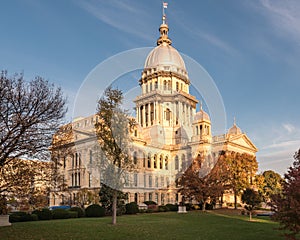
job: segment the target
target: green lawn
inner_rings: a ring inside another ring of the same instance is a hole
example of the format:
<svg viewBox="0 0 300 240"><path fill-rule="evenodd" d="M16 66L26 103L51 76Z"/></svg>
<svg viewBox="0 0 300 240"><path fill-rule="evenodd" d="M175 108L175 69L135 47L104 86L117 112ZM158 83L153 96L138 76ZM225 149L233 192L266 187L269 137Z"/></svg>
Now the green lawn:
<svg viewBox="0 0 300 240"><path fill-rule="evenodd" d="M268 217L262 218L254 218L254 222L249 222L247 217L223 213L216 211L209 213L203 213L199 210L185 214L180 214L172 212L164 213L142 214L131 216L124 216L118 217L118 224L115 226L110 225L111 217L99 218L88 218L31 222L15 223L8 227L0 227L0 240L16 239L29 240L33 239L46 240L51 239L56 240L65 239L63 240L78 239L98 239L102 240L107 239L157 239L161 240L180 239L222 240L228 239L233 240L241 239L244 240L269 240L284 239L280 236L281 232L277 230L279 224L270 221Z"/></svg>

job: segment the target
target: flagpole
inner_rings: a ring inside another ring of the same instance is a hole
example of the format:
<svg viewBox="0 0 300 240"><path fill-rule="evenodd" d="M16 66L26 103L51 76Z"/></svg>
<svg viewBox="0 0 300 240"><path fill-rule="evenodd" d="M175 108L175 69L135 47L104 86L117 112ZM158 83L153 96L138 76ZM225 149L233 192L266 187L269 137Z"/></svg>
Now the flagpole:
<svg viewBox="0 0 300 240"><path fill-rule="evenodd" d="M163 23L165 23L164 20L165 16L165 12L164 1L162 1L162 13L163 19Z"/></svg>

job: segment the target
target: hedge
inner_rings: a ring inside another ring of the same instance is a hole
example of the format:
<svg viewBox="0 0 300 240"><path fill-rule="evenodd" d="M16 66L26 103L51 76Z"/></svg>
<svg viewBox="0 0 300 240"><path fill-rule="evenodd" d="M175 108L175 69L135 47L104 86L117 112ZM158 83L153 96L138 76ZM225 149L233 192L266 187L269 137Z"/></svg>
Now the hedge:
<svg viewBox="0 0 300 240"><path fill-rule="evenodd" d="M126 210L126 214L135 214L139 212L138 206L136 202L132 202L125 205Z"/></svg>
<svg viewBox="0 0 300 240"><path fill-rule="evenodd" d="M69 211L76 212L77 212L78 218L83 217L85 216L85 212L84 209L83 209L79 207L73 207L69 209Z"/></svg>
<svg viewBox="0 0 300 240"><path fill-rule="evenodd" d="M97 204L93 204L93 205L88 206L85 211L86 215L86 217L101 217L105 216L105 208L104 208Z"/></svg>

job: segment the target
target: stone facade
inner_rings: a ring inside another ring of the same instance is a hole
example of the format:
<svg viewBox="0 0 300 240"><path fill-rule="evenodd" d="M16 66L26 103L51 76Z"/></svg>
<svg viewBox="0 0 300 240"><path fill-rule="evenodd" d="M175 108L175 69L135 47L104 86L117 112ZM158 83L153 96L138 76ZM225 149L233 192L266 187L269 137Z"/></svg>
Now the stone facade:
<svg viewBox="0 0 300 240"><path fill-rule="evenodd" d="M134 101L136 105L136 125L132 133L133 145L131 153L135 167L134 171L128 174L128 180L124 187L123 191L129 193L129 202L134 201L140 203L150 200L154 201L161 205L169 203L177 203L181 201L181 197L177 192L175 181L178 176L183 173L195 158L200 155L205 156L205 163L208 170L212 168L215 161L218 157L220 151L233 151L255 155L257 149L246 134L242 132L235 123L225 134L218 136L212 136L212 129L210 117L203 109L201 104L200 111L196 112L197 99L189 93L190 82L183 59L176 49L171 46L171 41L168 36L168 26L164 20L160 28L160 36L157 42L157 46L148 54L140 81L141 93ZM67 191L54 191L51 196L51 205L66 204L76 204L77 192L83 188L98 191L100 186L101 174L95 163L96 140L94 126L98 120L96 116L76 119L68 125L72 130L72 138L63 146L70 149L71 154L64 158L61 171L64 176L65 182L68 187Z"/></svg>

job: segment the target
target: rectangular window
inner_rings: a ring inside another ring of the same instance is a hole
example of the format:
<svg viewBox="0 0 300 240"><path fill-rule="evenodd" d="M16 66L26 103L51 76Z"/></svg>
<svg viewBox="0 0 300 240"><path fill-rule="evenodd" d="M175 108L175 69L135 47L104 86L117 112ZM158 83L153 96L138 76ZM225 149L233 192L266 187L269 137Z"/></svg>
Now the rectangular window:
<svg viewBox="0 0 300 240"><path fill-rule="evenodd" d="M164 176L161 176L160 182L160 186L163 187L164 187Z"/></svg>
<svg viewBox="0 0 300 240"><path fill-rule="evenodd" d="M152 185L152 177L153 176L149 175L149 186L151 189Z"/></svg>
<svg viewBox="0 0 300 240"><path fill-rule="evenodd" d="M89 180L89 187L91 187L92 178L92 174L90 173L88 174Z"/></svg>
<svg viewBox="0 0 300 240"><path fill-rule="evenodd" d="M137 187L138 185L138 174L136 173L134 173L134 186Z"/></svg>
<svg viewBox="0 0 300 240"><path fill-rule="evenodd" d="M92 164L93 158L93 153L91 149L89 152L89 163Z"/></svg>

